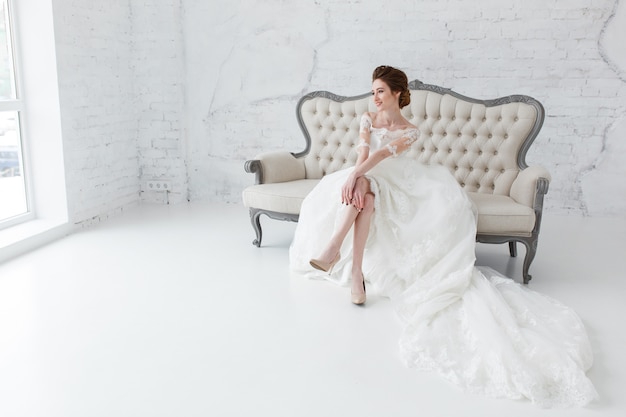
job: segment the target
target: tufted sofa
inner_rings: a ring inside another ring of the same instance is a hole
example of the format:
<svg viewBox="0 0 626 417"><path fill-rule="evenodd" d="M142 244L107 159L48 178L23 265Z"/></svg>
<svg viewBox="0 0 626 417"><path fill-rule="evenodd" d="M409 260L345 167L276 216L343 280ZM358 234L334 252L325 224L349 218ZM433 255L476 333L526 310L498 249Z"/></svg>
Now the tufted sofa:
<svg viewBox="0 0 626 417"><path fill-rule="evenodd" d="M420 164L442 164L448 168L477 207L478 217L476 241L484 243L508 243L510 256L517 256L516 242L524 244L526 251L523 267L523 282L528 283L531 278L528 271L536 252L544 199L551 177L547 170L539 166L528 166L524 160L528 150L541 128L544 118L544 107L536 100L528 96L514 95L492 100L478 100L463 96L449 89L423 83L417 80L410 82L411 104L402 109L403 115L420 130L420 137L407 152ZM308 93L297 104L297 117L306 142L305 149L297 154L282 150L264 153L245 163L245 171L256 174L255 183L243 191L243 204L249 208L251 220L256 233L255 245L260 246L262 237L260 217L263 213L272 219L297 221L302 201L324 175L355 165L360 116L367 111L376 111L368 93L353 97L344 97L323 91Z"/></svg>

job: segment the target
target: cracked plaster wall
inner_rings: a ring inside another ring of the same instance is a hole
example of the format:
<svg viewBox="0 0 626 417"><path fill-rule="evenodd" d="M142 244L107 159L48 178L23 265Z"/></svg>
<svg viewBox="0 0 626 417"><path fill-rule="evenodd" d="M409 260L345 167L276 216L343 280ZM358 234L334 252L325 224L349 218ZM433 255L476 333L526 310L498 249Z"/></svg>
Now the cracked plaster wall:
<svg viewBox="0 0 626 417"><path fill-rule="evenodd" d="M483 99L518 93L534 96L544 104L547 114L543 130L528 155L528 163L545 165L554 177L544 206L549 212L598 215L626 213L624 187L626 160L624 153L626 83L624 79L624 5L614 0L486 0L471 3L460 0L391 0L385 3L354 0L310 0L294 2L284 0L211 2L184 0L183 26L185 47L187 155L190 198L239 202L242 189L253 182L252 176L244 172L243 163L259 152L280 149L299 151L305 146L294 116L296 102L303 93L321 89L344 95L360 94L369 90L371 69L380 64L394 65L406 71L409 78L453 88L463 94Z"/></svg>
<svg viewBox="0 0 626 417"><path fill-rule="evenodd" d="M626 213L626 150L626 100L622 94L621 106L616 110L615 121L609 124L604 133L602 148L590 167L582 171L581 180L581 205L585 213L589 215L621 213ZM626 49L623 44L626 37L626 1L616 1L612 13L602 33L600 41L600 49L603 58L621 80L626 83Z"/></svg>

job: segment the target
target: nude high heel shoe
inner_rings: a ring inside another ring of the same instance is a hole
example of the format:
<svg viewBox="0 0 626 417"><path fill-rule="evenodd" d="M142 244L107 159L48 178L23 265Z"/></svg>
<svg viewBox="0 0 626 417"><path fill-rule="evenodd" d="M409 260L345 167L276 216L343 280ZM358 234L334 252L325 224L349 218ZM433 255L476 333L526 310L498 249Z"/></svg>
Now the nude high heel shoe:
<svg viewBox="0 0 626 417"><path fill-rule="evenodd" d="M341 258L339 253L337 253L336 257L330 263L326 263L320 260L316 259L311 259L310 261L310 265L316 269L326 272L327 272L331 273L333 268L335 265L340 259Z"/></svg>
<svg viewBox="0 0 626 417"><path fill-rule="evenodd" d="M366 295L365 280L363 276L363 293L361 294L356 294L352 292L351 293L351 300L353 304L357 305L361 305L365 303L366 301Z"/></svg>

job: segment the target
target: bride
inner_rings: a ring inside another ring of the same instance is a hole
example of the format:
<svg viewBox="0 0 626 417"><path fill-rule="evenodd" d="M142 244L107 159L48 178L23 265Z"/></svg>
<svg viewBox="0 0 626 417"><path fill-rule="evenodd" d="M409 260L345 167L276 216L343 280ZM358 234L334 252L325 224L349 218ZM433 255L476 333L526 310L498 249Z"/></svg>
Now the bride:
<svg viewBox="0 0 626 417"><path fill-rule="evenodd" d="M553 299L535 292L487 268L475 267L476 212L468 197L445 167L423 165L403 155L419 137L419 130L402 116L401 109L411 102L405 73L390 66L380 66L373 71L372 97L378 112L365 113L361 119L357 161L354 167L326 175L304 201L290 251L291 269L311 277L323 275L338 284L351 285L351 301L360 306L366 302L366 281L377 293L395 300L398 316L404 325L400 340L401 356L408 366L437 372L452 382L469 391L493 397L526 398L543 407L583 406L596 398L598 394L584 372L592 366L592 352L584 326L575 312Z"/></svg>

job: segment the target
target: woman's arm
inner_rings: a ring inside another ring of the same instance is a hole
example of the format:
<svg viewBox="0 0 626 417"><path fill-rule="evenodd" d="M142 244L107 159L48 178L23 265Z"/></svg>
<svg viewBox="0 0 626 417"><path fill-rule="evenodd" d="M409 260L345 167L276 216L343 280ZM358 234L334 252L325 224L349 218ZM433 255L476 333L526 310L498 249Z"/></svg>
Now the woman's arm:
<svg viewBox="0 0 626 417"><path fill-rule="evenodd" d="M358 155L357 160L355 166L361 165L364 161L368 159L369 155L370 147L370 130L372 123L372 121L370 113L364 113L361 119L359 134L359 141L357 145L357 151Z"/></svg>
<svg viewBox="0 0 626 417"><path fill-rule="evenodd" d="M419 133L416 129L408 131L407 135L393 141L383 148L372 153L368 153L367 157L360 163L355 166L355 168L348 178L342 189L342 202L345 204L353 204L358 208L362 208L362 202L351 202L354 195L354 187L358 178L363 176L383 160L391 156L396 156L408 150L413 143L417 140Z"/></svg>
<svg viewBox="0 0 626 417"><path fill-rule="evenodd" d="M411 146L419 137L419 131L416 129L411 129L403 136L391 142L383 148L376 151L369 155L365 161L355 168L354 172L357 178L364 175L381 161L391 156L396 157L408 150Z"/></svg>

